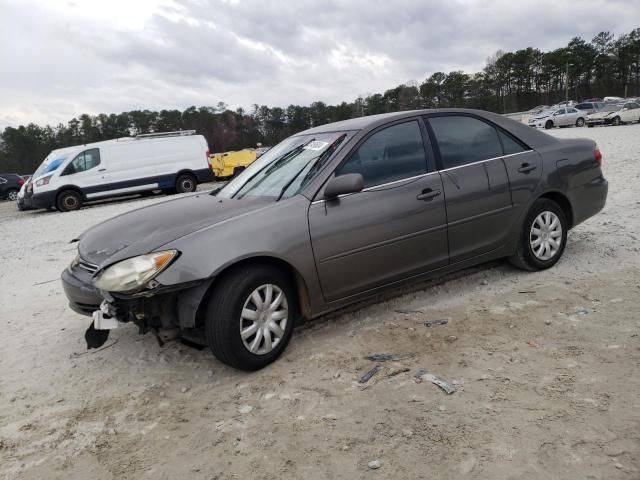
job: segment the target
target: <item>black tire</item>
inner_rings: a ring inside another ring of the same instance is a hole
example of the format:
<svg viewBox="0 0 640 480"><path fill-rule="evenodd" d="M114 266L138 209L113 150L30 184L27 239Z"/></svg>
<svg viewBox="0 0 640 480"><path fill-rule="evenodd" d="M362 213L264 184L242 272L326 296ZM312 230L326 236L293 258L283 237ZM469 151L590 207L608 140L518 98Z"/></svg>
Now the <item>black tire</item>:
<svg viewBox="0 0 640 480"><path fill-rule="evenodd" d="M291 337L298 309L297 302L290 280L284 272L268 265L254 264L239 267L221 278L211 294L206 311L205 328L207 343L211 350L218 360L232 367L248 371L254 371L265 367L277 359L286 347ZM284 294L288 305L288 315L283 334L279 342L270 352L262 354L254 354L245 346L240 334L241 324L241 314L247 300L253 291L265 284L272 284L280 288Z"/></svg>
<svg viewBox="0 0 640 480"><path fill-rule="evenodd" d="M619 126L621 124L621 120L620 117L617 116L613 118L611 124L615 126Z"/></svg>
<svg viewBox="0 0 640 480"><path fill-rule="evenodd" d="M66 212L81 209L83 200L81 195L77 192L73 190L67 190L58 194L56 204L57 209L62 212Z"/></svg>
<svg viewBox="0 0 640 480"><path fill-rule="evenodd" d="M176 180L175 191L178 193L185 193L194 192L197 187L197 180L193 175L189 174L180 174Z"/></svg>
<svg viewBox="0 0 640 480"><path fill-rule="evenodd" d="M585 120L582 118L578 118L575 125L577 127L583 127L585 124Z"/></svg>
<svg viewBox="0 0 640 480"><path fill-rule="evenodd" d="M550 120L548 120L545 124L545 129L549 129L553 128L553 122Z"/></svg>
<svg viewBox="0 0 640 480"><path fill-rule="evenodd" d="M6 193L6 199L10 201L15 201L17 200L17 196L19 192L19 190L15 189L8 189Z"/></svg>
<svg viewBox="0 0 640 480"><path fill-rule="evenodd" d="M542 198L535 201L526 216L520 234L516 254L509 258L510 263L515 266L524 270L532 271L543 270L552 267L561 257L564 251L567 241L568 223L566 215L560 206L555 202L546 198ZM549 260L540 260L534 253L530 241L531 229L536 218L543 212L551 212L558 217L562 229L562 233L560 245L556 253Z"/></svg>

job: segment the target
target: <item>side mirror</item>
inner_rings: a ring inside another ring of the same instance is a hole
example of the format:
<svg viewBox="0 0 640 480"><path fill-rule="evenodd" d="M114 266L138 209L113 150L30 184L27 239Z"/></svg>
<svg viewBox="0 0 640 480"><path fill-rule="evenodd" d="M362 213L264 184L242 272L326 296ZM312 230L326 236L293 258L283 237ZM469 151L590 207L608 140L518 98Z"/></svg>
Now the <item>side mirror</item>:
<svg viewBox="0 0 640 480"><path fill-rule="evenodd" d="M364 181L362 175L357 173L349 173L351 174L340 175L333 178L326 185L324 192L325 199L332 199L336 198L340 195L359 192L364 188Z"/></svg>

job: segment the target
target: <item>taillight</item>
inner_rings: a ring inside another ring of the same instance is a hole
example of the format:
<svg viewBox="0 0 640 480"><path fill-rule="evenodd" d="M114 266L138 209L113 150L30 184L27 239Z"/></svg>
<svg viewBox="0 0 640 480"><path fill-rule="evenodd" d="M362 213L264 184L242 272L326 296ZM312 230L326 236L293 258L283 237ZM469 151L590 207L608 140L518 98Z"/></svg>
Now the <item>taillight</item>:
<svg viewBox="0 0 640 480"><path fill-rule="evenodd" d="M21 187L23 186L25 182L24 179L20 178L18 181L18 185Z"/></svg>
<svg viewBox="0 0 640 480"><path fill-rule="evenodd" d="M602 154L597 145L596 144L594 151L594 158L598 166L602 166Z"/></svg>

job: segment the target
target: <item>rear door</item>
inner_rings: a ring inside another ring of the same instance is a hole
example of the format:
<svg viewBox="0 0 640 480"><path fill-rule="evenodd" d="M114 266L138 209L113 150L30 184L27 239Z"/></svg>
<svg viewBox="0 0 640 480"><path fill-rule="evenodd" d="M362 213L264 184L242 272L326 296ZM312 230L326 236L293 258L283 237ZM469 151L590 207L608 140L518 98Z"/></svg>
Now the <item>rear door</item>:
<svg viewBox="0 0 640 480"><path fill-rule="evenodd" d="M435 114L427 117L430 132L436 153L445 194L448 228L449 255L452 264L495 250L503 244L506 226L512 221L512 204L507 173L503 160L503 151L497 130L494 126L475 116L462 114Z"/></svg>
<svg viewBox="0 0 640 480"><path fill-rule="evenodd" d="M325 299L331 301L359 293L448 264L446 221L442 182L433 165L429 168L424 142L426 133L420 119L413 119L378 128L370 133L336 170L336 175L360 172L366 185L363 191L330 200L319 199L313 202L309 211L309 228L318 273Z"/></svg>

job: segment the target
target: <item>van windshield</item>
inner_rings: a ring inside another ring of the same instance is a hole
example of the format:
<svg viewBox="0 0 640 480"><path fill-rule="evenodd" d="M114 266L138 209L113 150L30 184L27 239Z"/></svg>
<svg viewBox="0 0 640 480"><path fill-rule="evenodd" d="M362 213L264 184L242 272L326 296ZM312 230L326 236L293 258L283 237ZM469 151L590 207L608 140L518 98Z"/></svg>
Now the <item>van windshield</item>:
<svg viewBox="0 0 640 480"><path fill-rule="evenodd" d="M69 156L57 154L57 155L49 154L35 172L32 178L36 178L51 172L55 171Z"/></svg>
<svg viewBox="0 0 640 480"><path fill-rule="evenodd" d="M273 197L277 200L293 196L299 192L313 180L347 136L347 132L332 132L289 137L263 155L223 188L216 196L224 198L265 197Z"/></svg>

